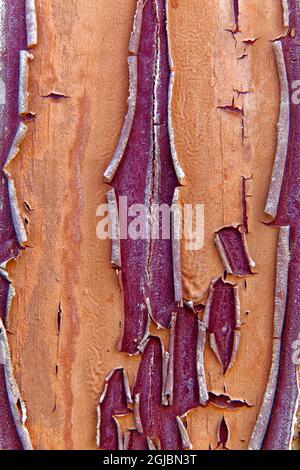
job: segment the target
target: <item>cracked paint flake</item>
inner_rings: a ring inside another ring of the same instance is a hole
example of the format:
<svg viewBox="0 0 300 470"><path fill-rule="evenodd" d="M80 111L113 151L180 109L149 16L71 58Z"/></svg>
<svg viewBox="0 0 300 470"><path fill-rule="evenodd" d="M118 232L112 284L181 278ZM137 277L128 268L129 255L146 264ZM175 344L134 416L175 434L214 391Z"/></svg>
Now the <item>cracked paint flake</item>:
<svg viewBox="0 0 300 470"><path fill-rule="evenodd" d="M251 408L250 407L252 406L245 401L234 399L226 395L221 394L221 395L214 394L213 392L209 392L209 397L208 404L211 404L219 408L224 409L233 410L237 410L243 407Z"/></svg>
<svg viewBox="0 0 300 470"><path fill-rule="evenodd" d="M228 274L233 274L239 276L245 276L253 274L253 270L255 267L255 263L249 253L246 237L245 228L241 226L229 226L219 229L216 233L215 240L216 246L225 268Z"/></svg>
<svg viewBox="0 0 300 470"><path fill-rule="evenodd" d="M98 447L107 450L122 450L123 446L123 441L120 428L116 417L127 415L131 411L129 407L132 402L127 376L123 368L119 368L112 371L106 379L105 388L100 398L100 402L98 406L97 440Z"/></svg>
<svg viewBox="0 0 300 470"><path fill-rule="evenodd" d="M204 321L207 325L210 346L223 368L224 375L233 365L239 348L240 332L240 305L238 287L226 282L221 277L212 282L209 295L204 314Z"/></svg>
<svg viewBox="0 0 300 470"><path fill-rule="evenodd" d="M187 309L181 307L173 315L172 326L170 336L168 375L167 377L165 394L168 398L169 404L173 406L178 416L182 416L192 409L204 403L208 400L203 364L204 360L203 356L204 352L204 342L199 341L199 337L201 338L202 331L200 327L200 321L196 315Z"/></svg>
<svg viewBox="0 0 300 470"><path fill-rule="evenodd" d="M38 38L37 37L37 20L36 9L35 0L26 0L25 9L26 7L26 20L27 42L27 46L28 48L32 48L36 46Z"/></svg>
<svg viewBox="0 0 300 470"><path fill-rule="evenodd" d="M18 106L18 111L20 116L26 115L28 113L29 91L28 93L29 71L29 61L33 60L34 56L25 50L21 50L20 53L20 60L19 79L19 83Z"/></svg>

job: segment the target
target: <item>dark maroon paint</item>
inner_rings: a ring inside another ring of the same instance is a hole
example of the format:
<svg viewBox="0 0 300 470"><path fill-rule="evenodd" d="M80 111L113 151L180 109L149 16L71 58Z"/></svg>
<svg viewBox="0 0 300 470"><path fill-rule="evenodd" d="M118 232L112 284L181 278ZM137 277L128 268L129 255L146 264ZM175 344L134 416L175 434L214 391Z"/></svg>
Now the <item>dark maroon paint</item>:
<svg viewBox="0 0 300 470"><path fill-rule="evenodd" d="M300 227L292 228L292 234L291 259L289 271L288 290L288 296L281 344L280 365L274 402L268 428L265 437L263 444L263 449L270 450L288 450L293 430L293 419L298 400L297 367L293 360L293 355L294 351L292 345L298 339L298 335L300 331L300 317L299 313L300 309Z"/></svg>
<svg viewBox="0 0 300 470"><path fill-rule="evenodd" d="M146 439L144 435L136 430L130 430L129 433L129 438L127 448L126 450L148 450L147 440Z"/></svg>
<svg viewBox="0 0 300 470"><path fill-rule="evenodd" d="M177 312L177 317L174 340L174 364L173 368L174 372L173 409L176 416L182 416L188 411L199 406L199 392L197 374L197 368L196 357L198 333L198 320L197 316L188 310L180 307Z"/></svg>
<svg viewBox="0 0 300 470"><path fill-rule="evenodd" d="M225 252L228 261L233 274L241 276L252 274L246 254L241 234L239 229L234 227L226 227L221 229L217 232Z"/></svg>
<svg viewBox="0 0 300 470"><path fill-rule="evenodd" d="M138 87L135 117L126 150L121 163L112 183L117 196L128 196L128 206L135 204L145 204L149 211L151 203L162 203L171 204L177 181L171 156L167 123L168 90L170 74L168 59L168 46L167 42L165 0L147 0L144 7L140 46L138 54ZM167 329L170 325L172 312L175 306L174 295L171 240L133 240L128 238L121 240L122 281L124 290L125 318L121 350L130 353L136 353L146 330L147 318L146 298L150 299L153 319ZM162 55L159 69L161 80L157 89L157 120L154 116L155 79L157 51ZM132 217L128 217L128 223L132 222Z"/></svg>
<svg viewBox="0 0 300 470"><path fill-rule="evenodd" d="M118 438L118 432L116 423L113 417L123 415L130 413L127 402L126 393L123 376L123 369L116 369L108 381L105 396L100 406L100 413L101 417L100 422L100 448L107 450L118 450L119 445Z"/></svg>
<svg viewBox="0 0 300 470"><path fill-rule="evenodd" d="M176 419L184 415L190 410L199 406L199 396L196 361L198 330L198 319L196 315L184 308L178 308L176 318L176 324L174 332L174 345L173 364L169 364L173 371L174 376L173 385L173 397L171 406L162 405L163 379L163 360L161 343L159 338L151 337L142 357L135 387L134 393L140 393L140 413L143 430L146 436L160 443L160 447L165 450L171 450L182 449L182 443Z"/></svg>
<svg viewBox="0 0 300 470"><path fill-rule="evenodd" d="M217 347L220 358L223 365L224 374L227 370L231 360L233 348L235 324L235 305L234 288L231 284L224 282L221 278L213 285L213 295L210 310L210 315L209 319L208 332L214 334Z"/></svg>
<svg viewBox="0 0 300 470"><path fill-rule="evenodd" d="M3 323L5 323L6 319L6 315L8 295L9 291L10 282L4 277L0 274L0 317Z"/></svg>
<svg viewBox="0 0 300 470"><path fill-rule="evenodd" d="M226 446L228 441L229 435L229 431L224 416L219 426L218 447L223 448L221 449L226 449Z"/></svg>
<svg viewBox="0 0 300 470"><path fill-rule="evenodd" d="M235 33L239 32L239 0L233 0L234 7L234 11L235 27Z"/></svg>
<svg viewBox="0 0 300 470"><path fill-rule="evenodd" d="M217 407L232 410L238 409L242 407L248 407L252 406L248 404L244 401L237 400L233 400L228 396L222 394L220 395L215 395L214 393L210 392L209 393L209 404L212 404Z"/></svg>

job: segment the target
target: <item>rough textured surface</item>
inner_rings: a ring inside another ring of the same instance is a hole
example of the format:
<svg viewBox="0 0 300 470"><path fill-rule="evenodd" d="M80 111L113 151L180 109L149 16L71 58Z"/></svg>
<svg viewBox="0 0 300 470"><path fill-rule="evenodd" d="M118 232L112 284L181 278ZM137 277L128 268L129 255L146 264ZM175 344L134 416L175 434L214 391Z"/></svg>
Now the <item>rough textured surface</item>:
<svg viewBox="0 0 300 470"><path fill-rule="evenodd" d="M40 0L37 4L38 21L43 23L30 75L31 109L37 112L22 148L22 158L12 163L19 200L26 203L22 211L28 220L28 249L8 268L18 294L7 320L16 377L28 407L28 424L34 447L41 449L95 449L96 407L108 370L125 365L130 383L134 385L139 360L116 351L124 308L117 277L110 265L111 243L96 238L97 206L106 201L107 184L102 183L102 176L116 147L127 109L128 83L128 46L136 4L136 0L88 0L84 2L69 0L51 2ZM238 280L241 296L241 318L243 327L238 360L224 378L221 366L207 346L205 355L208 390L218 395L223 394L251 405L231 410L217 408L213 404L191 411L186 420L194 449L217 448L218 431L223 414L229 431L226 448L246 449L261 404L271 362L277 229L264 226L264 209L276 146L276 125L279 107L279 84L272 40L284 34L281 0L239 0L239 32L233 36L236 26L233 1L170 0L170 34L176 77L174 85L173 118L178 155L187 177L187 186L181 189L181 199L188 203L205 203L205 247L198 253L182 250L184 297L204 304L211 280L221 275L224 269L214 243L214 234L221 226L243 223L242 177L251 178L247 183L249 232L247 240L259 274ZM219 108L232 105L232 97L243 113ZM128 416L120 423L123 430L134 426ZM164 343L168 344L167 332L161 332Z"/></svg>

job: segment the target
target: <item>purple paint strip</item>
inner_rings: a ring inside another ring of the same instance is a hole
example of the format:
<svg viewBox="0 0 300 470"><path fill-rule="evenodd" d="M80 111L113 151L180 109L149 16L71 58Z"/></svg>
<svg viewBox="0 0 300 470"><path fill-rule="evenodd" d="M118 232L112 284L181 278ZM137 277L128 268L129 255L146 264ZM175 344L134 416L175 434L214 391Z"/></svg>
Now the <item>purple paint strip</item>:
<svg viewBox="0 0 300 470"><path fill-rule="evenodd" d="M156 204L166 204L171 207L174 190L178 183L174 169L170 147L168 127L168 96L170 76L167 33L166 28L166 12L164 0L149 0L144 4L141 25L140 41L137 54L137 90L135 114L128 142L121 162L112 182L120 205L120 196L127 196L128 207L137 204L145 205L147 214L146 239L134 239L129 237L121 240L122 282L124 294L125 319L120 349L131 354L137 353L139 345L145 336L149 314L159 326L166 328L170 326L172 313L176 305L175 300L173 281L172 246L171 239L150 239L150 234L153 229L150 214ZM128 216L126 226L132 222L136 213ZM161 232L162 222L159 218L159 232ZM122 220L119 226L122 232Z"/></svg>
<svg viewBox="0 0 300 470"><path fill-rule="evenodd" d="M196 315L187 309L183 308L179 308L176 313L174 325L171 332L172 338L171 337L168 385L172 407L176 416L182 416L190 410L199 406L199 392L197 370L197 355L198 333L198 319Z"/></svg>
<svg viewBox="0 0 300 470"><path fill-rule="evenodd" d="M234 348L234 336L236 328L239 327L236 300L236 295L235 291L236 287L229 283L224 282L222 278L220 278L212 284L211 290L209 311L207 314L209 319L208 324L208 330L211 347L220 362L223 366L224 375L231 364Z"/></svg>
<svg viewBox="0 0 300 470"><path fill-rule="evenodd" d="M98 427L97 432L98 436L97 443L100 448L104 450L119 450L122 445L122 441L118 424L114 416L121 416L126 415L132 411L127 407L131 401L128 391L126 375L124 374L124 370L121 368L113 370L106 380L106 384L105 389L100 399L100 403L98 407Z"/></svg>

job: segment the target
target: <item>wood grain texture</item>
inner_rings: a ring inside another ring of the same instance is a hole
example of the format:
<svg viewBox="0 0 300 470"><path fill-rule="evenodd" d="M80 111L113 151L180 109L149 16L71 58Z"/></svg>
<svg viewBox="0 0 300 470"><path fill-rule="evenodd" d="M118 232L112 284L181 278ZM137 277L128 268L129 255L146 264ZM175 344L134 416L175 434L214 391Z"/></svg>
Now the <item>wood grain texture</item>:
<svg viewBox="0 0 300 470"><path fill-rule="evenodd" d="M114 152L127 108L128 84L127 50L136 4L136 0L52 0L37 0L39 43L30 66L30 111L36 112L21 150L23 156L11 164L20 204L25 200L31 209L22 211L28 222L28 246L16 263L10 264L8 269L17 292L8 320L15 374L28 410L28 426L34 447L38 449L94 449L96 445L96 406L107 374L115 367L125 366L133 386L139 360L117 352L116 346L120 337L123 306L116 275L110 264L110 241L99 241L96 236L96 209L105 199L108 186L103 182L102 175ZM205 302L210 281L223 273L223 267L214 243L214 232L223 226L242 222L242 177L247 177L249 233L247 239L251 255L256 262L257 275L238 280L241 296L241 343L234 367L223 377L221 366L207 346L205 358L208 390L217 394L223 393L252 405L232 411L219 409L211 405L191 412L188 417L188 429L194 449L217 448L219 425L224 414L229 431L228 449L246 449L260 407L270 368L274 301L275 259L278 230L264 225L264 209L276 146L276 125L279 107L279 86L272 41L284 33L281 0L239 0L239 33L233 35L235 24L232 0L169 0L171 46L176 72L173 106L173 121L179 159L186 174L186 186L181 188L181 201L205 204L205 246L200 252L188 252L181 246L184 297ZM232 112L221 107L231 106L233 102L243 112ZM163 331L162 336L167 347L169 334ZM55 100L50 95L54 93L64 95ZM120 421L122 427L129 423L126 417Z"/></svg>

